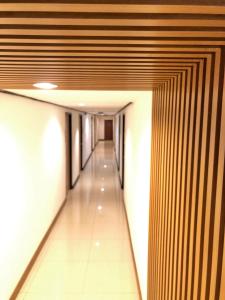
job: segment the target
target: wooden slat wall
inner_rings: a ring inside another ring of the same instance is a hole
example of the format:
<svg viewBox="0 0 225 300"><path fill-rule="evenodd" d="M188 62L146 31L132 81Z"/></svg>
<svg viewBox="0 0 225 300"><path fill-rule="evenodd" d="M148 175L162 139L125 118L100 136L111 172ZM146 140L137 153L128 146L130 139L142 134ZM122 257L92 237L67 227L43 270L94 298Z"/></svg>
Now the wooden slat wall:
<svg viewBox="0 0 225 300"><path fill-rule="evenodd" d="M225 259L224 246L225 212L225 75L225 47L216 49L187 69L153 90L152 149L150 212L149 235L149 281L148 300L164 300L225 300Z"/></svg>

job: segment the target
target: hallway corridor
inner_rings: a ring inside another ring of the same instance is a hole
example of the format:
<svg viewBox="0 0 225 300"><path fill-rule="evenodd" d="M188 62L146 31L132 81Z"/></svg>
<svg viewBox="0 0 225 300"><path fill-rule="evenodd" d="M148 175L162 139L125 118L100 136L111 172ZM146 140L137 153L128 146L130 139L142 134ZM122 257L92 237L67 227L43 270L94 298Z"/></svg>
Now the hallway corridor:
<svg viewBox="0 0 225 300"><path fill-rule="evenodd" d="M162 300L225 300L225 0L68 0L44 1L2 0L0 8L0 218L0 300Z"/></svg>
<svg viewBox="0 0 225 300"><path fill-rule="evenodd" d="M123 195L120 187L114 155L113 144L109 142L99 142L75 188L69 192L68 200L29 276L26 281L17 299L22 300L81 300L139 300L136 278L124 208L122 200Z"/></svg>

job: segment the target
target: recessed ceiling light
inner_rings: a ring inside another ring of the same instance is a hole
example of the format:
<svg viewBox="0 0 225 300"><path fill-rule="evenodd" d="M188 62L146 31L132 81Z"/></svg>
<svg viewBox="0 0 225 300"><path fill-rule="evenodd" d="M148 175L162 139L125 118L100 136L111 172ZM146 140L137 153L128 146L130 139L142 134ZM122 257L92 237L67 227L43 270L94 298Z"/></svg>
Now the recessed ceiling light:
<svg viewBox="0 0 225 300"><path fill-rule="evenodd" d="M104 192L106 190L103 188L101 188L101 191Z"/></svg>
<svg viewBox="0 0 225 300"><path fill-rule="evenodd" d="M81 107L86 105L83 103L79 103L78 106L82 106Z"/></svg>
<svg viewBox="0 0 225 300"><path fill-rule="evenodd" d="M102 206L100 205L96 208L100 211L102 210Z"/></svg>
<svg viewBox="0 0 225 300"><path fill-rule="evenodd" d="M95 244L96 247L99 247L100 246L100 242L98 241L96 241Z"/></svg>
<svg viewBox="0 0 225 300"><path fill-rule="evenodd" d="M48 90L57 88L58 86L55 84L44 82L38 82L40 83L36 83L32 85L37 88L44 89Z"/></svg>
<svg viewBox="0 0 225 300"><path fill-rule="evenodd" d="M107 165L104 165L104 168L107 168Z"/></svg>

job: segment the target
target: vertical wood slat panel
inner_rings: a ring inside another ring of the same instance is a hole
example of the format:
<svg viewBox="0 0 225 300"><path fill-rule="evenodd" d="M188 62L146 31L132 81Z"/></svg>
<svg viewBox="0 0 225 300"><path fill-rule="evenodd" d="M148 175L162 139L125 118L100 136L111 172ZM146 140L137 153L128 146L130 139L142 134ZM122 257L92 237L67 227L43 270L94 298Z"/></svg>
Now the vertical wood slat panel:
<svg viewBox="0 0 225 300"><path fill-rule="evenodd" d="M167 177L166 176L166 172L163 172L163 169L166 163L166 159L167 159L166 155L167 143L167 138L166 140L167 134L167 129L169 129L165 125L168 121L168 117L169 97L168 88L169 84L167 82L165 86L164 85L164 90L168 92L164 92L164 114L162 126L164 142L163 141L162 161L161 165L161 169L163 173L162 176L162 180L163 184L162 185L162 192L161 197L162 197L161 201L162 205L162 219L161 234L160 232L161 238L161 247L160 251L161 251L160 257L161 255L160 266L159 290L160 290L159 299L162 299L163 295L163 290L162 288L164 280L163 276L164 274L163 268L164 264L164 259L165 245L164 247L165 241L165 222L166 208L165 197L166 193L165 189L166 185L166 181Z"/></svg>
<svg viewBox="0 0 225 300"><path fill-rule="evenodd" d="M155 177L155 181L157 185L156 189L155 198L155 217L154 236L154 246L155 250L154 269L154 289L153 287L155 298L157 297L157 279L156 281L157 273L158 253L157 244L158 236L157 238L157 233L158 225L157 227L158 221L158 195L159 187L158 176L159 172L158 168L159 164L159 154L158 156L159 150L159 139L160 135L159 120L159 115L161 96L161 88L160 86L158 93L158 99L157 97L158 104L156 107L156 120L155 118L157 128L156 141L156 160Z"/></svg>
<svg viewBox="0 0 225 300"><path fill-rule="evenodd" d="M168 295L168 299L171 299L172 295L173 272L173 266L174 254L173 252L174 240L173 241L174 236L173 234L174 228L175 219L176 201L175 191L176 187L176 174L177 168L176 164L177 156L177 146L179 118L180 110L179 112L180 106L180 84L181 78L180 76L176 78L176 87L174 93L175 113L175 117L173 125L173 144L172 159L172 163L171 190L170 196L171 196L172 207L170 224L170 245L169 252L170 250L169 267L169 284Z"/></svg>
<svg viewBox="0 0 225 300"><path fill-rule="evenodd" d="M209 290L209 299L211 299L215 296L216 299L219 298L219 286L221 286L221 271L223 255L222 248L224 245L223 241L224 237L225 213L225 196L223 193L224 172L225 154L225 95L225 68L223 68L220 73L219 94L218 112L217 123L219 127L219 132L217 136L218 154L218 165L216 193L216 197L214 213L213 243L214 247L212 249L212 256L210 272L211 274L211 280L208 284ZM223 50L221 57L224 66L225 51ZM225 281L223 281L223 286L220 288L224 288Z"/></svg>
<svg viewBox="0 0 225 300"><path fill-rule="evenodd" d="M154 161L155 153L155 131L152 131L151 158L151 180L150 184L152 188L151 189L151 195L150 209L149 218L152 222L151 227L151 234L149 235L148 254L149 259L148 274L148 293L153 290L153 262L151 258L154 254L153 245L153 236L154 216L154 204L155 184L154 180L155 170L155 165ZM152 105L152 126L154 126L155 122L155 113L156 105ZM153 90L153 100L154 98L156 102L157 100L157 94L156 90Z"/></svg>
<svg viewBox="0 0 225 300"><path fill-rule="evenodd" d="M155 89L153 94L152 151L149 236L149 283L148 300L197 300L202 299L223 300L225 296L225 255L224 251L225 209L225 88L224 70L225 66L224 57L225 49L217 48L187 69L182 71L168 82Z"/></svg>
<svg viewBox="0 0 225 300"><path fill-rule="evenodd" d="M175 192L175 212L174 210L175 216L174 222L173 237L173 243L172 241L173 247L173 270L172 287L172 291L171 298L176 299L177 280L178 258L177 260L178 254L178 241L177 237L178 233L178 226L180 210L180 201L176 201L179 197L180 193L180 186L182 159L181 155L182 151L182 146L183 137L182 139L183 130L182 132L183 127L184 111L185 106L184 103L184 95L185 73L182 73L180 88L179 96L178 101L180 102L178 116L179 116L178 121L177 139L176 168Z"/></svg>
<svg viewBox="0 0 225 300"><path fill-rule="evenodd" d="M178 160L178 142L180 117L180 109L181 105L180 96L180 92L181 76L179 75L177 79L177 85L176 100L175 98L176 104L175 129L174 130L175 136L174 145L175 145L174 149L173 162L173 177L172 196L173 202L172 217L171 238L171 249L170 247L171 254L170 281L169 299L173 298L173 292L174 272L174 262L175 258L174 251L174 244L175 240L174 239L175 235L174 233L175 229L176 213L177 203L176 199L177 195L177 179L178 163L177 158Z"/></svg>
<svg viewBox="0 0 225 300"><path fill-rule="evenodd" d="M161 238L162 239L161 246L161 252L160 273L160 280L159 282L160 294L159 298L162 299L163 292L164 292L162 287L164 286L164 273L163 269L164 263L165 241L165 220L166 212L165 193L165 189L166 183L165 185L166 179L166 172L163 172L162 176L163 180L162 191L162 195L161 193L163 203L162 206L162 217ZM167 127L165 124L167 123L168 113L169 100L168 98L169 96L168 92L169 84L170 83L166 82L164 87L166 92L164 94L164 113L163 124L164 135L163 148L162 165L162 169L166 164L166 159L167 139Z"/></svg>
<svg viewBox="0 0 225 300"><path fill-rule="evenodd" d="M155 234L156 227L154 226L156 222L157 212L157 207L154 205L158 202L155 200L157 196L157 190L158 186L157 181L157 170L156 166L158 165L157 162L158 156L156 156L157 150L158 150L158 146L157 135L154 134L157 132L153 132L152 153L152 158L154 157L156 158L153 165L152 166L152 173L151 177L152 183L153 184L155 188L152 192L152 196L153 198L151 204L151 215L153 222L151 240L150 246L151 248L150 254L152 257L156 255L156 244L155 246L156 238L156 232ZM155 274L156 270L155 269L157 265L154 259L151 262L151 282L149 286L149 290L150 289L152 293L155 293ZM153 122L154 126L158 128L158 106L153 106ZM159 89L155 91L154 92L154 98L156 99L157 103L160 101L160 91Z"/></svg>
<svg viewBox="0 0 225 300"><path fill-rule="evenodd" d="M201 223L202 215L198 215L198 212L202 213L202 209L204 200L203 192L204 188L204 181L207 175L206 169L207 163L207 136L208 124L209 112L210 90L210 85L209 87L212 65L211 56L207 61L205 68L204 80L203 89L203 96L201 102L201 108L199 103L198 105L197 103L195 134L194 160L193 175L192 193L191 197L192 201L192 207L190 235L189 262L188 279L187 294L187 298L191 298L193 289L192 288L193 283L197 284L198 280L194 282L196 272L195 267L196 266L195 261L196 257L198 257L197 262L197 266L200 258L197 254L195 246L196 244L196 237L200 245L201 234L201 230L197 230L201 228ZM197 248L200 250L200 247Z"/></svg>
<svg viewBox="0 0 225 300"><path fill-rule="evenodd" d="M177 284L176 299L180 299L181 295L181 285L182 281L183 265L182 255L183 251L182 252L183 246L182 248L183 243L184 219L183 217L185 212L184 209L185 208L184 193L185 186L184 182L186 172L187 148L188 140L187 142L188 134L189 115L190 109L189 110L190 105L190 101L188 101L190 93L191 83L191 70L187 71L185 86L184 85L184 90L185 112L183 124L182 123L183 129L183 133L182 154L182 163L181 184L180 198L181 200L181 207L180 222L179 235L178 239L179 241L178 262L178 272L177 277L179 276L179 282L177 278Z"/></svg>
<svg viewBox="0 0 225 300"><path fill-rule="evenodd" d="M165 207L164 212L164 216L163 237L163 248L162 267L161 265L162 271L162 279L161 294L161 298L162 300L165 296L165 292L166 274L166 259L167 239L167 233L166 235L167 229L167 218L166 218L168 211L167 190L168 176L169 168L168 164L169 164L168 160L169 154L169 135L170 129L169 124L170 124L169 120L171 105L172 105L171 96L171 82L170 80L167 84L165 94L166 92L166 106L167 104L166 111L166 116L165 123L164 125L166 130L165 133L165 141L164 156L165 162L164 183L164 191L163 196L165 201L164 202Z"/></svg>
<svg viewBox="0 0 225 300"><path fill-rule="evenodd" d="M158 196L159 210L158 208L159 213L158 230L157 238L158 244L158 251L157 274L157 298L160 298L160 276L161 256L161 242L162 234L161 236L162 218L162 184L163 186L162 179L162 161L163 143L160 143L159 154L159 192ZM159 139L160 141L164 141L163 130L163 126L164 110L165 106L164 103L165 93L163 93L164 88L163 86L161 87L162 93L161 91L160 108L160 117L159 121L160 133Z"/></svg>
<svg viewBox="0 0 225 300"><path fill-rule="evenodd" d="M158 185L156 202L157 204L157 220L156 225L157 223L156 230L156 251L157 249L156 256L156 264L155 268L156 270L156 274L155 278L156 286L155 285L156 292L155 297L158 298L159 290L158 282L159 270L159 263L160 253L159 248L160 236L159 236L161 220L160 221L161 215L161 205L160 201L161 197L160 198L161 184L161 174L160 170L161 162L161 146L162 132L161 128L162 110L163 92L163 88L161 85L160 90L160 95L158 103L158 124L157 122L158 128L158 140L157 159L158 163L157 174L157 179Z"/></svg>
<svg viewBox="0 0 225 300"><path fill-rule="evenodd" d="M183 195L185 203L185 212L183 234L183 240L182 244L183 248L182 271L181 291L181 295L180 299L186 299L186 287L188 267L189 243L188 233L190 225L190 211L191 203L190 198L191 182L193 158L193 154L195 142L195 133L194 128L198 123L196 123L196 99L198 99L197 102L201 104L202 100L203 85L204 63L202 60L199 65L198 86L196 84L197 90L197 97L195 100L195 95L196 94L192 93L192 97L190 100L190 113L188 125L188 139L187 158L187 162L185 178L183 179L184 191L183 189L184 194Z"/></svg>
<svg viewBox="0 0 225 300"><path fill-rule="evenodd" d="M185 114L185 100L184 89L186 77L186 72L182 72L180 91L180 100L181 104L180 109L180 119L178 124L179 128L178 146L177 165L178 170L177 171L177 184L176 188L177 190L177 194L176 198L179 199L180 197L180 189L181 185L180 182L181 180L182 164L183 132L183 122ZM179 260L177 259L178 255L178 236L180 216L180 205L181 201L177 201L176 220L174 234L174 269L173 286L173 290L172 298L176 298L177 283L178 273L178 266Z"/></svg>
<svg viewBox="0 0 225 300"><path fill-rule="evenodd" d="M202 280L201 299L208 300L209 296L207 289L207 274L209 259L208 251L208 247L212 247L211 243L212 241L210 237L210 215L212 207L210 206L215 203L213 191L215 183L214 182L214 170L218 167L214 160L214 155L219 153L215 153L215 146L216 126L217 116L218 94L219 75L220 67L220 58L221 54L216 52L215 57L215 62L214 71L213 84L212 88L213 90L212 94L211 113L211 118L209 142L209 151L208 178L207 182L206 205L205 214L204 235L203 258Z"/></svg>
<svg viewBox="0 0 225 300"><path fill-rule="evenodd" d="M166 267L165 276L165 287L164 298L168 298L168 285L169 280L168 276L169 272L169 250L170 238L169 240L170 232L169 227L170 223L171 207L171 202L169 196L170 190L171 170L172 169L171 162L172 142L172 130L174 111L174 99L173 95L174 95L175 84L175 80L174 77L171 81L170 98L170 103L171 103L170 107L169 122L167 126L169 127L169 134L168 141L169 139L168 155L168 170L167 187L167 191L166 200L168 203L167 222L167 227L166 234L167 238L166 251L166 259L165 263Z"/></svg>
<svg viewBox="0 0 225 300"><path fill-rule="evenodd" d="M171 229L170 231L171 223L171 211L172 211L171 207L172 203L171 201L172 183L172 164L173 150L174 142L173 144L174 136L174 127L176 102L175 100L176 84L177 79L175 78L174 78L171 92L172 102L171 124L170 129L170 142L169 159L168 157L169 163L169 173L168 192L168 196L167 194L169 205L170 205L168 213L168 233L167 256L167 261L166 280L166 293L165 297L168 298L169 277L170 263L170 258L169 260L170 255L169 248L170 250L170 245Z"/></svg>
<svg viewBox="0 0 225 300"><path fill-rule="evenodd" d="M199 175L200 171L201 151L202 132L203 114L203 103L204 105L203 97L204 93L203 92L204 87L203 85L205 72L204 74L204 66L201 62L199 69L198 83L197 104L197 108L196 131L196 137L197 141L195 149L195 159L194 176L194 180L193 178L194 183L192 197L198 198L199 192ZM195 206L196 204L195 211L195 218L194 229L195 231L193 245L193 255L196 259L192 262L199 261L199 251L195 251L200 248L200 227L198 226L199 222L197 221L201 219L199 214L201 211L201 206L202 202L199 197L199 201L196 201ZM198 282L194 280L197 278L199 263L192 265L192 273L191 292L191 296L193 299L193 293L195 298L197 297L196 290L194 291L194 284Z"/></svg>

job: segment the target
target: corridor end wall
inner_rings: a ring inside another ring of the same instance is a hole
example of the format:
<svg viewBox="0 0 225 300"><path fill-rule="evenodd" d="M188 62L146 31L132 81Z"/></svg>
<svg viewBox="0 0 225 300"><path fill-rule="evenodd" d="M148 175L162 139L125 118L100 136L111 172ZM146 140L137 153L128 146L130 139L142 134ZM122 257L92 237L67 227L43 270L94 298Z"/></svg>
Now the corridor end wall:
<svg viewBox="0 0 225 300"><path fill-rule="evenodd" d="M105 120L110 120L114 122L114 117L112 116L98 116L97 119L97 140L100 141L105 139Z"/></svg>

